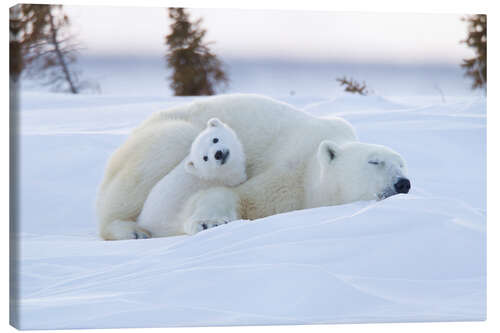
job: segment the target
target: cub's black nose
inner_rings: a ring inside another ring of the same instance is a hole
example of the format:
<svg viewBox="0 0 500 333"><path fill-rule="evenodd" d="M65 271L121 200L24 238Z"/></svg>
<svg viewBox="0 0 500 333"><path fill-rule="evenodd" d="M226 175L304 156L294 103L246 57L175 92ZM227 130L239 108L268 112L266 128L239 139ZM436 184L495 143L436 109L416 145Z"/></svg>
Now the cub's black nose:
<svg viewBox="0 0 500 333"><path fill-rule="evenodd" d="M411 187L410 181L406 178L400 178L394 185L395 189L397 193L408 193Z"/></svg>
<svg viewBox="0 0 500 333"><path fill-rule="evenodd" d="M217 160L221 160L223 157L223 152L219 150L215 152L214 158Z"/></svg>

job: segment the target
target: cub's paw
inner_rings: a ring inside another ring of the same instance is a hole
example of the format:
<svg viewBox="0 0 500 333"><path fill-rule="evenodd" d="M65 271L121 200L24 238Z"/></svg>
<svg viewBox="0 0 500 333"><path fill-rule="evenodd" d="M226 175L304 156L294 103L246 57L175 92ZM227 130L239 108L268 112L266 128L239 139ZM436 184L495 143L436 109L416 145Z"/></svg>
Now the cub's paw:
<svg viewBox="0 0 500 333"><path fill-rule="evenodd" d="M198 232L211 228L216 227L220 225L227 224L231 221L227 219L221 219L216 221L212 220L208 220L198 221L197 223L196 232Z"/></svg>

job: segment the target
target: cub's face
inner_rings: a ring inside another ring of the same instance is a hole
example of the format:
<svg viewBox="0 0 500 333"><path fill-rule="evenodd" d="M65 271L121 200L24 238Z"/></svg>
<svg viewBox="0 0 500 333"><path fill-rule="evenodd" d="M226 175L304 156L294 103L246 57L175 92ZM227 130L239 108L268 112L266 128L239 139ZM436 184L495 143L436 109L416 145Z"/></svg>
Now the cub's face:
<svg viewBox="0 0 500 333"><path fill-rule="evenodd" d="M208 180L217 180L227 185L232 186L236 185L246 180L245 163L245 156L242 145L234 131L228 126L216 118L213 118L208 121L206 129L199 134L193 142L191 148L189 156L185 164L186 171L198 177Z"/></svg>
<svg viewBox="0 0 500 333"><path fill-rule="evenodd" d="M406 163L398 153L386 147L378 145L355 142L338 146L329 141L325 141L320 144L318 152L320 163L323 190L330 195L342 198L342 202L350 202L362 200L381 200L396 194L409 192L411 186L407 174Z"/></svg>

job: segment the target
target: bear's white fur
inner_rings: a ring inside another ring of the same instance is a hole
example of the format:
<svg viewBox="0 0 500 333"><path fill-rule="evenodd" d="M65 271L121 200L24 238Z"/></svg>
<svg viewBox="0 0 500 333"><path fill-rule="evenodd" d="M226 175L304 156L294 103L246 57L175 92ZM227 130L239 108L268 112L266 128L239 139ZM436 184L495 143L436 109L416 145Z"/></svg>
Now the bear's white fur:
<svg viewBox="0 0 500 333"><path fill-rule="evenodd" d="M245 162L245 156L242 145L233 130L216 118L212 118L208 121L206 129L200 133L192 143L189 155L185 159L154 186L147 198L137 222L140 227L150 232L153 237L160 237L176 235L185 233L192 234L198 231L217 225L221 221L226 222L237 219L239 215L221 216L221 212L216 209L216 201L217 195L208 199L205 205L210 204L210 210L206 212L192 206L196 199L195 193L201 190L216 186L234 186L246 181ZM210 219L213 214L217 214L218 222ZM238 205L238 200L231 200L230 205ZM194 196L189 203L186 203L190 196ZM185 205L185 209L179 209Z"/></svg>
<svg viewBox="0 0 500 333"><path fill-rule="evenodd" d="M232 188L224 187L213 187L208 189L202 190L196 193L192 196L187 201L179 215L179 220L183 221L184 233L191 235L200 231L206 229L240 219L241 203L240 198L236 192Z"/></svg>
<svg viewBox="0 0 500 333"><path fill-rule="evenodd" d="M320 143L316 153L306 165L301 174L294 178L302 180L298 183L285 189L295 194L299 198L304 198L302 203L298 202L291 203L291 208L310 208L348 203L356 201L371 200L380 200L399 193L407 193L410 188L405 161L398 153L384 146L357 142L346 143L340 145L328 140ZM250 216L254 217L255 212L261 211L266 205L267 200L274 200L273 196L262 192L260 197L256 197L257 193L250 190L256 187L245 183L233 189L225 188L216 188L196 194L198 209L205 211L210 210L211 197L217 197L219 201L226 203L225 205L221 203L217 206L217 211L221 213L221 217L237 215L246 217ZM211 218L216 221L217 217L212 214ZM234 196L239 199L235 203ZM274 188L279 188L277 182ZM282 193L280 198L285 197Z"/></svg>
<svg viewBox="0 0 500 333"><path fill-rule="evenodd" d="M140 237L145 233L135 222L152 187L185 158L194 139L203 129L210 118L217 117L236 132L245 149L248 180L234 189L240 198L241 218L253 219L288 211L316 206L316 200L305 196L311 194L310 184L305 184L305 174L312 178L310 162L315 160L320 143L327 139L338 145L358 140L354 130L348 122L338 117L318 118L296 109L290 105L265 97L254 95L235 94L211 97L154 114L136 129L110 158L97 198L97 208L100 225L100 236L105 239L123 239ZM340 199L332 197L329 202L322 200L321 204L338 204Z"/></svg>
<svg viewBox="0 0 500 333"><path fill-rule="evenodd" d="M407 180L407 170L405 161L398 153L384 146L373 144L354 142L338 145L331 141L323 141L318 148L317 159L309 165L307 173L305 177L307 185L305 189L306 207L313 207L325 206L333 204L341 204L358 201L371 200L379 200L397 194L396 184L401 180Z"/></svg>
<svg viewBox="0 0 500 333"><path fill-rule="evenodd" d="M195 176L208 181L216 181L226 186L233 186L243 183L247 178L245 168L245 154L241 143L236 133L228 126L215 117L208 121L206 129L199 134L193 142L190 149L190 153L185 162L185 170L189 173Z"/></svg>

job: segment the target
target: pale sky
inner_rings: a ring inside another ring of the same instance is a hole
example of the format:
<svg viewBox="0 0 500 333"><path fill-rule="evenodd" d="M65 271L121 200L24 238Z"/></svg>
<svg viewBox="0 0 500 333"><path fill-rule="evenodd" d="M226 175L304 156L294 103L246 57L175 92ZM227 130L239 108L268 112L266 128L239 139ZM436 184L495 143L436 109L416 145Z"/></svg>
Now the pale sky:
<svg viewBox="0 0 500 333"><path fill-rule="evenodd" d="M459 19L463 15L449 14L383 14L301 11L242 10L229 9L190 9L193 18L202 17L204 21L202 25L207 31L206 40L216 42L210 47L221 57L270 58L280 58L302 60L401 63L459 63L463 58L473 55L472 51L458 42L466 37L466 24ZM160 56L165 53L164 37L169 32L166 8L66 6L66 11L72 21L72 30L86 49L85 53L96 55L149 55Z"/></svg>

